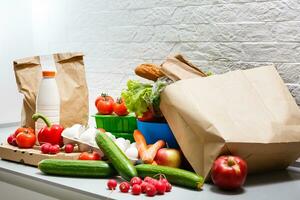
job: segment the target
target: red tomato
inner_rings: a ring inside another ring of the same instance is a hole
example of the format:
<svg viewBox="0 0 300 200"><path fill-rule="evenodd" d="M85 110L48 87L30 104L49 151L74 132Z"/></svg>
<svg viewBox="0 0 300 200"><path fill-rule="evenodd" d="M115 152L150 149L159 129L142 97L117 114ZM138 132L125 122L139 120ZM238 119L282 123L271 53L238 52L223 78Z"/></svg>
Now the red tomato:
<svg viewBox="0 0 300 200"><path fill-rule="evenodd" d="M102 93L101 95L96 98L95 103L96 108L97 106L97 105L100 100L105 100L103 101L108 100L109 100L113 102L114 102L114 99L110 96L106 95L108 94Z"/></svg>
<svg viewBox="0 0 300 200"><path fill-rule="evenodd" d="M24 131L23 132L19 132L17 135L16 140L17 145L18 143L18 147L23 148L32 148L34 145L36 141L36 136L32 132Z"/></svg>
<svg viewBox="0 0 300 200"><path fill-rule="evenodd" d="M116 102L114 103L113 110L118 116L123 116L128 115L129 112L128 112L127 108L123 99L119 98L118 98Z"/></svg>
<svg viewBox="0 0 300 200"><path fill-rule="evenodd" d="M84 152L80 154L78 159L81 160L101 160L101 158L100 154L94 151L95 152L90 153L92 152Z"/></svg>
<svg viewBox="0 0 300 200"><path fill-rule="evenodd" d="M236 189L240 187L244 184L247 174L247 165L245 161L240 158L236 156L221 156L216 160L215 160L212 168L211 177L215 185L222 189L228 189L226 190Z"/></svg>
<svg viewBox="0 0 300 200"><path fill-rule="evenodd" d="M16 137L17 137L17 135L21 132L30 132L34 134L35 133L33 129L29 127L29 128L24 127L20 127L14 132L13 136Z"/></svg>
<svg viewBox="0 0 300 200"><path fill-rule="evenodd" d="M100 114L107 115L112 114L113 110L113 108L114 102L113 102L110 100L99 100L97 104L97 109Z"/></svg>

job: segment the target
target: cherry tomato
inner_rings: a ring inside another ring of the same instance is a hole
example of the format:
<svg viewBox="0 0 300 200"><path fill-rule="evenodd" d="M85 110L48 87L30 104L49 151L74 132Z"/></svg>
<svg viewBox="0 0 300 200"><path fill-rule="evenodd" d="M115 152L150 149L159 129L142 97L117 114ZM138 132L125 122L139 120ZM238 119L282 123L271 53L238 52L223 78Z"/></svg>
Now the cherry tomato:
<svg viewBox="0 0 300 200"><path fill-rule="evenodd" d="M108 189L112 190L116 190L115 189L117 186L117 181L113 179L109 179L107 183L107 185Z"/></svg>
<svg viewBox="0 0 300 200"><path fill-rule="evenodd" d="M66 153L72 153L74 150L74 145L72 144L66 144L64 149Z"/></svg>
<svg viewBox="0 0 300 200"><path fill-rule="evenodd" d="M113 104L115 103L110 100L99 100L97 104L97 109L100 114L107 115L112 114L113 110Z"/></svg>
<svg viewBox="0 0 300 200"><path fill-rule="evenodd" d="M148 184L145 189L147 197L148 196L155 196L156 192L157 192L155 186L151 184Z"/></svg>
<svg viewBox="0 0 300 200"><path fill-rule="evenodd" d="M132 190L131 191L133 195L140 195L141 193L141 186L137 184L136 184L132 186Z"/></svg>
<svg viewBox="0 0 300 200"><path fill-rule="evenodd" d="M130 184L127 182L122 182L119 186L120 191L123 193L127 193L128 192L130 188Z"/></svg>
<svg viewBox="0 0 300 200"><path fill-rule="evenodd" d="M90 153L92 152L84 152L80 154L78 159L81 160L101 160L101 155L97 152L93 151L95 152Z"/></svg>
<svg viewBox="0 0 300 200"><path fill-rule="evenodd" d="M106 95L108 94L102 93L101 95L96 98L95 103L96 108L97 106L97 105L100 100L105 100L103 101L108 100L109 100L113 102L114 102L114 99L110 96Z"/></svg>
<svg viewBox="0 0 300 200"><path fill-rule="evenodd" d="M36 136L31 132L25 131L23 131L18 133L16 138L16 142L18 145L18 147L23 148L32 148L34 145L36 141Z"/></svg>
<svg viewBox="0 0 300 200"><path fill-rule="evenodd" d="M123 99L119 98L118 98L116 102L114 104L113 109L114 113L115 113L119 116L123 116L128 115L129 112L128 112L127 108Z"/></svg>
<svg viewBox="0 0 300 200"><path fill-rule="evenodd" d="M22 132L30 132L34 134L35 133L33 129L29 127L28 128L24 127L20 127L17 129L16 130L13 135L15 137L17 137L18 134Z"/></svg>
<svg viewBox="0 0 300 200"><path fill-rule="evenodd" d="M142 180L138 177L133 177L130 181L130 185L132 186L136 184L140 185L142 182Z"/></svg>
<svg viewBox="0 0 300 200"><path fill-rule="evenodd" d="M50 147L53 146L49 143L45 143L43 144L42 144L40 149L43 154L48 154L50 151Z"/></svg>

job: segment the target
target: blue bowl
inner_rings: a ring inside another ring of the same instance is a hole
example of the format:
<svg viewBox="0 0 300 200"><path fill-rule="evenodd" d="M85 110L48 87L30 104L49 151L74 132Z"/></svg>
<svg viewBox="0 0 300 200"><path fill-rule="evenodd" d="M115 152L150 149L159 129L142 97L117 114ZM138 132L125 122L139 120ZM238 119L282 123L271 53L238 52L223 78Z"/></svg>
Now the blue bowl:
<svg viewBox="0 0 300 200"><path fill-rule="evenodd" d="M173 148L179 148L179 146L168 124L166 123L148 122L144 122L137 120L137 124L138 130L140 130L144 136L148 144L152 144L159 140L163 140L167 143L168 147Z"/></svg>

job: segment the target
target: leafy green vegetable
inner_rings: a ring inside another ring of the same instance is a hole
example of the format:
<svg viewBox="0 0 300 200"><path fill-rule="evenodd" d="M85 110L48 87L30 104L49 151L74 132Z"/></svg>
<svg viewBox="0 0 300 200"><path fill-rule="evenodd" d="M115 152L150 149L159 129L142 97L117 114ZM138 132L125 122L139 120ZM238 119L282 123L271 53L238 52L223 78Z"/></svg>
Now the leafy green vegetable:
<svg viewBox="0 0 300 200"><path fill-rule="evenodd" d="M151 84L147 84L141 83L138 81L133 80L129 80L127 83L127 90L122 91L121 95L125 102L127 108L129 112L135 112L138 116L142 116L143 113L147 111L151 101L152 86Z"/></svg>
<svg viewBox="0 0 300 200"><path fill-rule="evenodd" d="M142 116L143 113L147 111L150 107L154 109L154 111L159 111L160 95L160 94L167 84L163 81L159 80L158 81L154 83L154 85L142 83L138 81L134 80L129 80L127 83L127 89L122 91L122 95L121 95L125 102L127 108L129 112L135 112L138 116Z"/></svg>

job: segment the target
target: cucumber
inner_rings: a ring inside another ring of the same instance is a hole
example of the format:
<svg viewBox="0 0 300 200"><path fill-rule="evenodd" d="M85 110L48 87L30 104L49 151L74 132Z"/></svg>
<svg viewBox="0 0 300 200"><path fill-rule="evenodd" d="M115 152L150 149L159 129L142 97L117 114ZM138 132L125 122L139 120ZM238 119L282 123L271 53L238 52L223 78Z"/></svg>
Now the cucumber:
<svg viewBox="0 0 300 200"><path fill-rule="evenodd" d="M110 177L116 174L116 172L111 165L110 165L106 162L102 161L74 160L70 160L50 159L44 159L38 163L38 167L43 173L53 175L67 176L76 177L92 177L103 178Z"/></svg>
<svg viewBox="0 0 300 200"><path fill-rule="evenodd" d="M185 170L171 167L154 165L148 164L142 164L135 166L139 176L143 178L147 176L152 177L156 177L160 174L162 174L166 176L167 180L171 183L175 185L181 186L193 189L199 190L201 189L203 184L204 184L204 178L200 176L195 173Z"/></svg>
<svg viewBox="0 0 300 200"><path fill-rule="evenodd" d="M111 138L104 133L98 133L96 136L96 142L99 147L112 164L121 177L128 181L132 178L136 176L137 176L137 172L133 164L132 163L120 148L113 142Z"/></svg>

